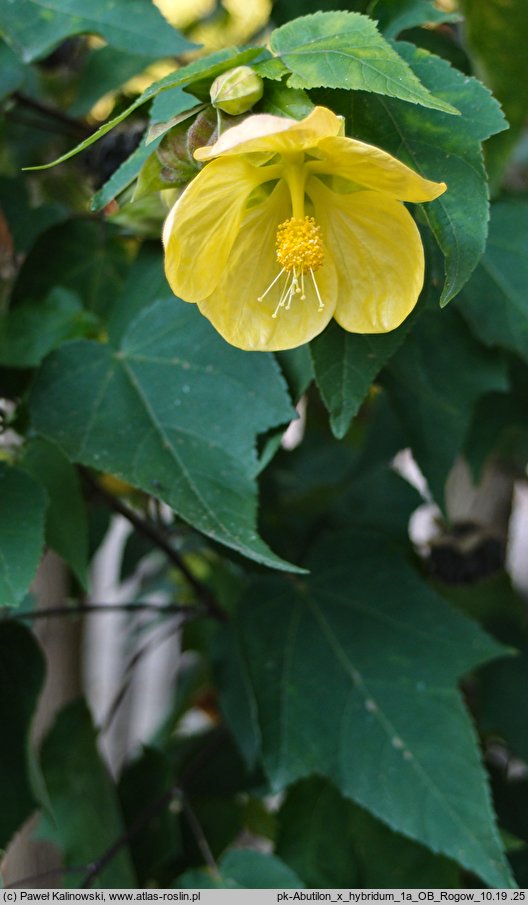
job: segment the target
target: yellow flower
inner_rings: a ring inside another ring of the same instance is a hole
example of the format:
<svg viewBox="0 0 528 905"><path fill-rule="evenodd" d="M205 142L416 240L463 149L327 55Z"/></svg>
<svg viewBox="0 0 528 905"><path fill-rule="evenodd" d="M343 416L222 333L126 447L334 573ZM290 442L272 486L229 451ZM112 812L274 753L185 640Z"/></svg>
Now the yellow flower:
<svg viewBox="0 0 528 905"><path fill-rule="evenodd" d="M194 303L228 342L245 350L278 350L298 347L321 332L333 316L347 332L382 333L395 329L414 308L423 284L424 256L419 231L401 201L420 202L433 200L446 190L445 184L428 181L381 149L343 136L342 119L324 107L317 107L301 121L264 114L253 115L224 133L214 145L197 149L194 156L201 161L209 161L172 208L164 228L166 276L176 296Z"/></svg>

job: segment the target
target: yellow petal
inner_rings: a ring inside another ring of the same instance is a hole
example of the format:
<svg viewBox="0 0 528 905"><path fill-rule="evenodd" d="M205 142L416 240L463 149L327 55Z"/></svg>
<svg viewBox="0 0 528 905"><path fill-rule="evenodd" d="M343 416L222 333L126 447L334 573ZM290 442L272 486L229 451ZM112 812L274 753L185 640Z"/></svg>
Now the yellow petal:
<svg viewBox="0 0 528 905"><path fill-rule="evenodd" d="M340 195L330 190L317 179L312 178L306 188L314 203L316 218L321 225L323 237L330 250L337 270L339 282L335 318L345 330L360 333L382 333L395 329L414 308L423 285L424 273L424 253L419 232L411 216L402 204L385 195L368 191Z"/></svg>
<svg viewBox="0 0 528 905"><path fill-rule="evenodd" d="M247 211L222 279L210 297L198 303L200 310L228 342L241 349L271 351L293 348L307 342L323 330L333 315L336 300L337 278L330 254L325 258L325 262L315 275L324 306L321 311L310 273L305 275L305 299L294 296L289 310L281 308L273 318L288 276L284 273L262 301L258 300L281 271L276 259L275 243L277 226L291 216L291 204L288 190L283 183L279 183L265 202Z"/></svg>
<svg viewBox="0 0 528 905"><path fill-rule="evenodd" d="M332 137L322 139L318 145L318 152L323 155L323 159L308 166L313 171L343 177L368 188L389 194L398 199L413 202L422 202L434 200L446 190L446 184L427 180L386 152L374 146L347 137Z"/></svg>
<svg viewBox="0 0 528 905"><path fill-rule="evenodd" d="M165 249L165 270L168 281L174 293L186 301L195 302L206 297L212 292L219 280L240 226L243 212L249 195L260 181L259 172L242 159L237 157L212 162L191 182L173 207L166 221L163 233Z"/></svg>
<svg viewBox="0 0 528 905"><path fill-rule="evenodd" d="M339 135L342 130L342 119L324 107L317 107L301 121L267 114L257 114L249 117L240 124L227 130L214 145L197 149L194 155L197 160L204 161L223 155L244 154L258 152L284 153L290 151L300 151L315 146L325 137Z"/></svg>

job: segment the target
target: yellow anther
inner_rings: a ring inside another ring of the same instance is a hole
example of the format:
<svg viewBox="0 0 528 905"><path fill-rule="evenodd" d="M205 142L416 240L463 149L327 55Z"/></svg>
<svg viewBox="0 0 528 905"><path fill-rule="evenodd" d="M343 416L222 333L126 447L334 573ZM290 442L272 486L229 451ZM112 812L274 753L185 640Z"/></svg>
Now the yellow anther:
<svg viewBox="0 0 528 905"><path fill-rule="evenodd" d="M278 225L276 240L276 256L281 269L258 300L262 301L273 289L281 277L285 274L285 282L280 291L279 300L271 317L276 318L281 309L289 311L294 296L300 296L301 301L306 299L304 274L310 274L318 304L318 311L323 310L324 306L314 274L324 263L324 251L319 227L312 217L297 218L293 217Z"/></svg>
<svg viewBox="0 0 528 905"><path fill-rule="evenodd" d="M324 260L324 253L320 230L313 217L295 218L291 217L277 227L276 248L277 260L285 272L302 274L319 269L322 265Z"/></svg>

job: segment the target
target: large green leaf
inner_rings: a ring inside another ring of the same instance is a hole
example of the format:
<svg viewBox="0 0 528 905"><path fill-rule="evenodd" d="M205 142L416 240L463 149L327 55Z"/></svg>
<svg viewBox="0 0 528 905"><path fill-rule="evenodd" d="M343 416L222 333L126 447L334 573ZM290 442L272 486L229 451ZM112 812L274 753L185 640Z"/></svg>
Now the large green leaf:
<svg viewBox="0 0 528 905"><path fill-rule="evenodd" d="M111 45L122 50L149 56L176 56L193 47L186 39L168 24L154 4L146 0L118 0L110 3L106 0L91 0L88 5L82 0L17 0L17 3L4 2L2 10L2 29L6 38L27 63L43 57L67 37L85 33L101 35Z"/></svg>
<svg viewBox="0 0 528 905"><path fill-rule="evenodd" d="M196 81L212 80L226 70L249 62L262 53L261 48L249 48L240 52L237 48L227 48L216 52L186 65L150 85L132 104L119 114L101 126L97 131L71 150L50 163L39 166L25 168L33 170L46 169L63 162L79 153L97 141L125 119L140 106L153 99L163 91L174 88L191 84Z"/></svg>
<svg viewBox="0 0 528 905"><path fill-rule="evenodd" d="M461 451L472 421L474 408L480 397L494 390L508 390L507 364L505 358L491 352L478 343L467 328L457 311L448 309L441 312L424 312L400 349L388 364L386 384L387 390L397 410L413 453L427 480L431 491L437 502L442 506L445 479L457 456Z"/></svg>
<svg viewBox="0 0 528 905"><path fill-rule="evenodd" d="M293 88L310 88L321 87L363 90L399 98L412 103L453 114L458 112L453 105L430 92L421 82L409 66L378 32L374 21L358 13L337 11L333 12L318 12L292 21L273 32L270 41L271 49L289 69L288 85Z"/></svg>
<svg viewBox="0 0 528 905"><path fill-rule="evenodd" d="M37 480L46 490L49 500L49 506L46 517L46 543L59 554L71 568L82 586L86 589L88 558L88 529L86 512L76 471L69 461L55 445L35 437L29 443L24 451L22 467Z"/></svg>
<svg viewBox="0 0 528 905"><path fill-rule="evenodd" d="M26 473L16 468L0 463L0 606L16 606L24 597L33 579L43 552L44 544L44 521L47 504L47 497L42 487Z"/></svg>
<svg viewBox="0 0 528 905"><path fill-rule="evenodd" d="M408 324L404 324L398 330L382 335L361 335L348 333L335 324L333 324L311 343L310 348L316 380L324 403L330 414L330 421L333 433L338 439L344 436L378 373L402 343L408 330Z"/></svg>
<svg viewBox="0 0 528 905"><path fill-rule="evenodd" d="M528 282L528 261L526 253L528 238L528 203L519 199L493 204L489 238L485 253L471 280L465 287L459 309L473 331L487 346L502 346L515 352L528 361L528 297L526 289Z"/></svg>
<svg viewBox="0 0 528 905"><path fill-rule="evenodd" d="M87 864L87 874L90 865L108 849L124 832L124 826L115 788L98 754L96 743L96 735L89 712L84 701L79 699L63 709L44 741L40 755L40 762L50 816L54 824L54 838L60 846L66 867ZM136 882L127 846L123 846L94 880L92 885L106 888L135 888ZM76 886L83 881L83 873L64 875L65 885Z"/></svg>
<svg viewBox="0 0 528 905"><path fill-rule="evenodd" d="M488 192L486 175L482 159L481 141L507 127L499 105L481 83L452 68L446 61L404 42L398 42L395 46L424 84L455 105L463 114L457 118L435 111L419 111L395 99L369 95L346 96L343 101L344 113L347 104L351 105L350 128L351 134L383 147L430 179L447 182L448 189L444 194L421 208L446 259L446 279L440 302L444 305L459 292L474 270L485 247L488 215Z"/></svg>
<svg viewBox="0 0 528 905"><path fill-rule="evenodd" d="M29 815L36 805L29 778L28 759L28 740L30 723L44 679L44 658L31 632L25 628L13 622L0 624L0 724L3 728L3 736L0 748L0 797L2 804L0 811L0 849L4 849L12 835Z"/></svg>
<svg viewBox="0 0 528 905"><path fill-rule="evenodd" d="M477 626L453 611L416 576L397 550L362 532L328 537L309 560L313 575L298 587L279 579L260 582L249 590L230 629L226 676L219 669L219 682L224 710L237 735L244 713L273 787L278 790L310 774L326 775L341 791L395 829L470 869L492 886L513 885L498 837L475 734L456 687L457 680L470 669L500 654L502 649ZM238 673L232 661L234 645L238 650Z"/></svg>
<svg viewBox="0 0 528 905"><path fill-rule="evenodd" d="M319 777L299 781L289 790L278 815L277 853L302 879L309 888L345 888L356 887L379 888L417 888L421 887L450 888L460 886L460 872L454 863L432 854L421 846L394 832L353 803L343 798L329 782Z"/></svg>
<svg viewBox="0 0 528 905"><path fill-rule="evenodd" d="M42 434L56 441L72 459L111 473L165 500L177 513L207 535L260 562L280 568L291 568L272 554L256 533L256 490L254 476L258 468L255 444L256 435L288 421L294 413L274 358L265 354L247 355L225 344L195 308L172 299L158 302L140 314L124 336L119 349L83 341L66 345L47 359L33 391L32 406L34 424Z"/></svg>

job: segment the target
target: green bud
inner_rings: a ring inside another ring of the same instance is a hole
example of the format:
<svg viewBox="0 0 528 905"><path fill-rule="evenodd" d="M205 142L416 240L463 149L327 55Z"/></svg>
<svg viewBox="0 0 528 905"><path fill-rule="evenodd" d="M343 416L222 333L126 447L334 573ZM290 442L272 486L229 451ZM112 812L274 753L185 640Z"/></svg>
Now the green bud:
<svg viewBox="0 0 528 905"><path fill-rule="evenodd" d="M263 79L248 66L239 66L222 74L215 79L211 86L210 95L213 106L230 115L236 115L248 112L263 95Z"/></svg>
<svg viewBox="0 0 528 905"><path fill-rule="evenodd" d="M216 134L216 114L210 109L199 114L189 126L187 121L178 124L166 133L156 151L156 156L161 166L158 176L161 181L169 187L173 185L180 186L189 182L199 172L200 166L194 159L193 154L197 147L201 147L215 140Z"/></svg>

